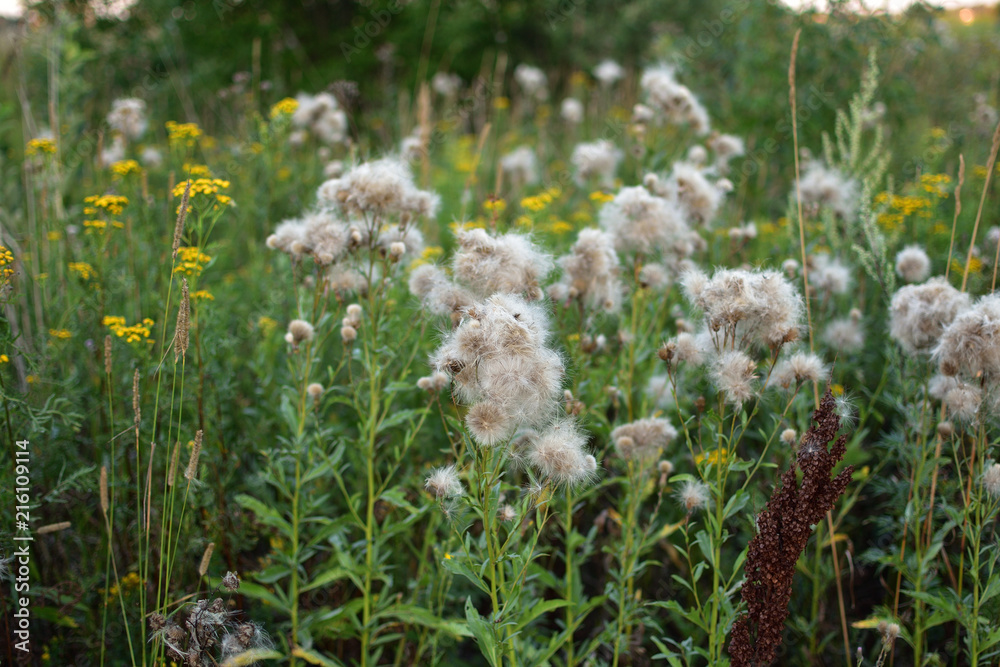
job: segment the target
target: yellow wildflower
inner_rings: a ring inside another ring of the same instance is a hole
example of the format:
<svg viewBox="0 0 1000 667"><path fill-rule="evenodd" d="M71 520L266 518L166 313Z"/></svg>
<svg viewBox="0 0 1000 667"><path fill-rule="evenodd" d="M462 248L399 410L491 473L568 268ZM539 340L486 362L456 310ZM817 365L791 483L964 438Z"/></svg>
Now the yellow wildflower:
<svg viewBox="0 0 1000 667"><path fill-rule="evenodd" d="M49 334L53 337L59 339L67 339L72 337L72 333L68 330L64 329L49 329Z"/></svg>
<svg viewBox="0 0 1000 667"><path fill-rule="evenodd" d="M114 179L119 179L134 173L140 173L142 170L140 166L136 160L129 159L127 160L123 160L112 163L110 167Z"/></svg>
<svg viewBox="0 0 1000 667"><path fill-rule="evenodd" d="M523 198L520 203L521 207L535 212L539 212L545 209L552 200L552 197L546 193L542 193L540 194Z"/></svg>
<svg viewBox="0 0 1000 667"><path fill-rule="evenodd" d="M728 450L725 448L721 448L708 452L703 452L695 456L695 462L699 465L706 461L710 464L714 464L725 463L728 457Z"/></svg>
<svg viewBox="0 0 1000 667"><path fill-rule="evenodd" d="M198 137L202 135L201 129L194 123L178 123L174 121L167 121L165 125L168 132L168 138L171 146L183 144L188 147L192 147Z"/></svg>
<svg viewBox="0 0 1000 667"><path fill-rule="evenodd" d="M57 231L49 231L47 234L47 239L51 241L57 241L61 240L62 236L61 232Z"/></svg>
<svg viewBox="0 0 1000 667"><path fill-rule="evenodd" d="M428 260L435 259L443 255L444 251L443 247L437 246L426 246L423 251L421 257Z"/></svg>
<svg viewBox="0 0 1000 667"><path fill-rule="evenodd" d="M984 264L982 260L978 257L973 256L969 262L969 273L979 273L983 268ZM951 270L957 273L964 273L965 269L965 264L960 258L954 258L951 263Z"/></svg>
<svg viewBox="0 0 1000 667"><path fill-rule="evenodd" d="M37 138L29 141L27 144L25 152L26 156L34 156L40 154L54 154L56 151L56 144L53 139L43 138Z"/></svg>
<svg viewBox="0 0 1000 667"><path fill-rule="evenodd" d="M510 107L510 102L508 98L503 96L500 96L494 99L494 108L500 110L506 109Z"/></svg>
<svg viewBox="0 0 1000 667"><path fill-rule="evenodd" d="M484 202L483 207L486 210L491 212L502 213L506 208L506 202L502 199L495 199L491 198Z"/></svg>
<svg viewBox="0 0 1000 667"><path fill-rule="evenodd" d="M934 194L939 197L943 198L947 197L950 193L946 190L946 186L951 183L951 178L945 174L922 174L920 180L922 189L927 192Z"/></svg>
<svg viewBox="0 0 1000 667"><path fill-rule="evenodd" d="M181 169L190 176L197 178L211 178L211 171L207 165L184 163Z"/></svg>
<svg viewBox="0 0 1000 667"><path fill-rule="evenodd" d="M293 98L284 98L271 107L270 113L270 117L274 119L280 116L288 116L295 113L299 105L298 101Z"/></svg>
<svg viewBox="0 0 1000 667"><path fill-rule="evenodd" d="M274 319L266 316L259 317L257 324L258 327L266 336L276 329L278 324Z"/></svg>
<svg viewBox="0 0 1000 667"><path fill-rule="evenodd" d="M110 215L120 215L129 202L126 196L107 194L102 195L92 195L85 198L84 203L90 205L84 208L84 215L93 215L97 213L97 209L102 209Z"/></svg>
<svg viewBox="0 0 1000 667"><path fill-rule="evenodd" d="M154 324L153 320L146 318L139 323L129 326L124 317L116 316L105 316L102 321L103 325L108 327L117 337L125 339L127 343L134 343L144 341L148 343L154 343L149 338L151 329Z"/></svg>
<svg viewBox="0 0 1000 667"><path fill-rule="evenodd" d="M208 290L198 290L190 294L190 298L195 301L204 300L210 300L214 302L215 298Z"/></svg>
<svg viewBox="0 0 1000 667"><path fill-rule="evenodd" d="M522 215L515 219L514 224L520 227L529 228L533 226L533 221L530 217L526 215Z"/></svg>
<svg viewBox="0 0 1000 667"><path fill-rule="evenodd" d="M614 195L609 193L605 193L601 191L595 191L590 193L589 198L593 201L599 203L605 203L610 201L614 199Z"/></svg>
<svg viewBox="0 0 1000 667"><path fill-rule="evenodd" d="M0 363L8 363L9 359L8 355L4 354L0 354Z"/></svg>
<svg viewBox="0 0 1000 667"><path fill-rule="evenodd" d="M14 257L11 251L3 245L0 245L0 279L6 280L13 276L14 272L10 265L13 264Z"/></svg>
<svg viewBox="0 0 1000 667"><path fill-rule="evenodd" d="M78 275L81 279L86 281L90 280L96 276L96 272L90 264L85 262L70 262L68 266L70 271Z"/></svg>
<svg viewBox="0 0 1000 667"><path fill-rule="evenodd" d="M196 276L200 275L205 267L212 259L212 257L204 253L197 247L180 247L177 251L178 264L174 267L174 273L180 273L191 276Z"/></svg>

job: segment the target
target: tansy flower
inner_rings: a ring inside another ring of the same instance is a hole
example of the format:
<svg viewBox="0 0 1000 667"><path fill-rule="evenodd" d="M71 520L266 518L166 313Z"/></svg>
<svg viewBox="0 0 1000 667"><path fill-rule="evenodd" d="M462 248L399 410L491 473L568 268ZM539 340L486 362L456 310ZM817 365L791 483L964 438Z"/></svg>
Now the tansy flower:
<svg viewBox="0 0 1000 667"><path fill-rule="evenodd" d="M68 266L70 271L79 275L81 279L88 281L96 276L96 272L89 263L81 262L70 262Z"/></svg>
<svg viewBox="0 0 1000 667"><path fill-rule="evenodd" d="M197 247L179 247L177 251L177 263L174 269L174 273L178 273L190 276L199 276L205 267L212 259L212 257L204 253Z"/></svg>
<svg viewBox="0 0 1000 667"><path fill-rule="evenodd" d="M103 325L108 327L117 337L124 338L127 343L136 343L144 340L149 343L154 342L149 337L151 328L154 324L153 320L146 318L139 323L129 326L124 317L116 316L105 316L102 321Z"/></svg>
<svg viewBox="0 0 1000 667"><path fill-rule="evenodd" d="M36 138L29 141L26 146L25 152L25 156L46 155L56 154L56 145L53 139L46 138Z"/></svg>
<svg viewBox="0 0 1000 667"><path fill-rule="evenodd" d="M275 119L281 116L289 116L295 113L299 106L299 102L293 98L284 98L271 107L270 114L270 118Z"/></svg>
<svg viewBox="0 0 1000 667"><path fill-rule="evenodd" d="M128 159L130 160L123 160L112 163L110 167L114 179L119 179L134 173L141 173L141 168L136 160Z"/></svg>
<svg viewBox="0 0 1000 667"><path fill-rule="evenodd" d="M107 194L102 195L92 195L84 198L85 205L84 212L85 215L92 215L96 214L98 209L103 209L107 214L114 215L120 215L129 202L126 196Z"/></svg>
<svg viewBox="0 0 1000 667"><path fill-rule="evenodd" d="M168 139L171 147L183 145L189 148L194 146L196 139L202 135L201 129L194 123L178 123L174 121L167 121L165 125L168 132Z"/></svg>

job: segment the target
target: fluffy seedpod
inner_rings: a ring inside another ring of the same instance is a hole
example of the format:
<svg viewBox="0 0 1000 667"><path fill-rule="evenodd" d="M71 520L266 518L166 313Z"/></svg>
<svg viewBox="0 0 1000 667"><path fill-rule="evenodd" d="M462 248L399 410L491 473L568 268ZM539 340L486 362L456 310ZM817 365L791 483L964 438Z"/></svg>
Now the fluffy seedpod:
<svg viewBox="0 0 1000 667"><path fill-rule="evenodd" d="M572 420L563 419L556 422L533 440L527 456L529 463L542 475L555 484L575 484L583 481L592 475L596 469L596 461L585 452L586 439Z"/></svg>
<svg viewBox="0 0 1000 667"><path fill-rule="evenodd" d="M987 494L995 498L1000 498L1000 463L993 463L986 468L983 474L982 479L983 488Z"/></svg>
<svg viewBox="0 0 1000 667"><path fill-rule="evenodd" d="M499 403L487 401L483 401L472 406L466 415L466 425L474 440L483 447L492 447L508 439L512 434L515 422Z"/></svg>
<svg viewBox="0 0 1000 667"><path fill-rule="evenodd" d="M803 352L796 352L786 359L780 362L771 374L770 383L785 389L793 389L801 383L822 381L827 378L829 371L821 359L815 354Z"/></svg>
<svg viewBox="0 0 1000 667"><path fill-rule="evenodd" d="M439 500L448 497L461 496L464 491L454 465L447 466L435 469L426 479L425 484L425 488L436 496Z"/></svg>
<svg viewBox="0 0 1000 667"><path fill-rule="evenodd" d="M318 402L320 399L324 391L324 389L322 385L318 383L310 383L307 387L306 391L309 397L313 399L314 402Z"/></svg>
<svg viewBox="0 0 1000 667"><path fill-rule="evenodd" d="M712 368L711 377L716 388L724 395L726 402L738 406L751 398L756 393L752 382L756 378L757 363L745 353L739 350L731 350L724 353L717 359Z"/></svg>
<svg viewBox="0 0 1000 667"><path fill-rule="evenodd" d="M690 480L683 483L677 493L678 500L688 514L707 508L709 501L710 494L708 485L702 482Z"/></svg>
<svg viewBox="0 0 1000 667"><path fill-rule="evenodd" d="M289 322L288 331L285 338L295 349L302 343L312 340L314 333L314 327L308 322L303 320L297 319Z"/></svg>
<svg viewBox="0 0 1000 667"><path fill-rule="evenodd" d="M930 274L931 264L930 259L924 249L916 245L910 245L901 250L897 255L895 267L896 273L908 283L918 283L926 280Z"/></svg>
<svg viewBox="0 0 1000 667"><path fill-rule="evenodd" d="M611 439L622 458L650 459L656 456L672 442L677 437L677 431L666 419L658 418L648 418L639 420L615 428L610 435Z"/></svg>

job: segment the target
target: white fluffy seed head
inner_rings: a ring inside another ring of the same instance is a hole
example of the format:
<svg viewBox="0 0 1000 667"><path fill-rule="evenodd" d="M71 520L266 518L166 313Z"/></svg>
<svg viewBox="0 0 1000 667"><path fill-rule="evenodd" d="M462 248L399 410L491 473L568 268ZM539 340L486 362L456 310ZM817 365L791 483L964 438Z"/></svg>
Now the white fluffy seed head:
<svg viewBox="0 0 1000 667"><path fill-rule="evenodd" d="M552 258L533 244L528 236L516 233L509 233L498 236L490 235L486 230L473 228L461 228L457 233L459 248L453 257L453 269L455 277L482 297L498 293L511 294L525 294L535 300L541 295L540 284L553 267Z"/></svg>
<svg viewBox="0 0 1000 667"><path fill-rule="evenodd" d="M795 352L786 359L782 360L776 367L771 375L771 383L783 389L793 389L801 383L824 381L828 376L828 369L821 359L813 353L801 352Z"/></svg>
<svg viewBox="0 0 1000 667"><path fill-rule="evenodd" d="M890 336L900 344L904 351L910 354L928 354L938 342L944 331L960 313L968 309L970 303L969 296L953 287L943 277L935 277L922 284L904 286L895 293L890 304Z"/></svg>
<svg viewBox="0 0 1000 667"><path fill-rule="evenodd" d="M308 322L303 320L297 319L290 322L288 328L288 334L290 337L290 342L297 347L301 343L310 341L314 335L314 327Z"/></svg>
<svg viewBox="0 0 1000 667"><path fill-rule="evenodd" d="M831 348L840 352L853 352L861 349L864 344L864 330L859 320L850 317L848 318L832 320L826 327L823 334L823 339Z"/></svg>
<svg viewBox="0 0 1000 667"><path fill-rule="evenodd" d="M680 503L689 514L699 510L707 508L709 501L710 494L708 485L698 481L688 480L682 484L677 493L677 497Z"/></svg>
<svg viewBox="0 0 1000 667"><path fill-rule="evenodd" d="M987 494L995 498L1000 498L1000 463L995 462L986 467L982 477L983 488Z"/></svg>
<svg viewBox="0 0 1000 667"><path fill-rule="evenodd" d="M795 429L788 428L784 430L781 434L780 438L783 443L788 446L794 445L797 439L797 433Z"/></svg>
<svg viewBox="0 0 1000 667"><path fill-rule="evenodd" d="M591 179L597 180L603 188L613 186L615 172L624 154L609 140L603 139L593 142L581 143L575 146L570 158L570 162L574 168L574 177L578 185L582 185Z"/></svg>
<svg viewBox="0 0 1000 667"><path fill-rule="evenodd" d="M609 436L623 458L632 458L649 460L658 456L677 436L677 431L666 419L658 418L645 418L615 428Z"/></svg>
<svg viewBox="0 0 1000 667"><path fill-rule="evenodd" d="M455 467L453 464L445 467L438 468L432 471L425 481L425 488L432 493L439 499L463 495L463 488Z"/></svg>
<svg viewBox="0 0 1000 667"><path fill-rule="evenodd" d="M751 398L755 395L754 381L756 377L757 363L744 352L739 350L729 350L720 355L713 365L711 376L715 386L723 395L727 403L738 406Z"/></svg>
<svg viewBox="0 0 1000 667"><path fill-rule="evenodd" d="M477 444L483 447L493 447L509 439L513 432L514 422L511 417L500 404L488 401L483 401L472 406L466 414L466 425L470 433Z"/></svg>
<svg viewBox="0 0 1000 667"><path fill-rule="evenodd" d="M897 254L895 268L897 274L909 283L918 283L926 280L930 273L931 265L929 257L923 248L917 245L911 245L905 247Z"/></svg>
<svg viewBox="0 0 1000 667"><path fill-rule="evenodd" d="M938 360L941 373L948 375L961 375L969 379L980 378L989 386L994 386L1000 379L1000 313L1000 295L988 295L983 297L972 307L958 314L942 333L938 344L934 351L934 357Z"/></svg>
<svg viewBox="0 0 1000 667"><path fill-rule="evenodd" d="M585 452L586 439L572 420L563 419L557 421L535 438L527 455L528 462L544 477L556 484L566 484L573 485L587 480L596 470L596 461Z"/></svg>

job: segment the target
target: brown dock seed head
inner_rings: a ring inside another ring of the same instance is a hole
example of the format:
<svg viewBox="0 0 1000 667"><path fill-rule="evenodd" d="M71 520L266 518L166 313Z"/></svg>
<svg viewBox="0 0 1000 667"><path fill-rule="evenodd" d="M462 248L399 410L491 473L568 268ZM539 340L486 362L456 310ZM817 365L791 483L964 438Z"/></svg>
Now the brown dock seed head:
<svg viewBox="0 0 1000 667"><path fill-rule="evenodd" d="M841 423L836 410L836 402L829 387L813 417L813 426L804 434L794 463L781 477L781 481L757 519L757 535L751 540L744 565L745 579L742 589L742 598L748 611L738 618L732 628L729 650L733 667L754 667L771 663L782 641L797 561L805 547L815 525L820 523L846 489L854 469L849 465L836 476L831 477L834 468L845 454L847 435L839 435Z"/></svg>

